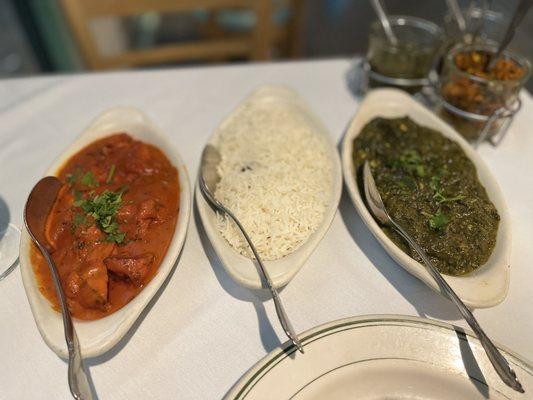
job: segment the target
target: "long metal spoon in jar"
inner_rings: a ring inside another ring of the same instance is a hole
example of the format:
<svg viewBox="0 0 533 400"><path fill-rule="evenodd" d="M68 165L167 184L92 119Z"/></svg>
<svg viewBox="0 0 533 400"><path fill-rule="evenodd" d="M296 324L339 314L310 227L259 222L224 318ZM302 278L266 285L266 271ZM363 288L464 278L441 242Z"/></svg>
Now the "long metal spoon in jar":
<svg viewBox="0 0 533 400"><path fill-rule="evenodd" d="M466 30L466 22L464 17L458 4L457 0L446 0L446 1L448 8L453 16L462 35Z"/></svg>
<svg viewBox="0 0 533 400"><path fill-rule="evenodd" d="M369 163L366 161L363 168L363 181L365 198L372 214L382 225L391 227L408 242L408 243L419 255L426 266L428 271L439 286L441 293L448 297L457 307L463 317L477 336L494 368L504 383L513 389L521 393L525 392L513 369L482 329L472 313L460 299L448 284L433 264L424 251L413 239L387 212L372 175Z"/></svg>
<svg viewBox="0 0 533 400"><path fill-rule="evenodd" d="M213 146L208 144L205 148L202 154L199 178L199 186L204 197L215 209L231 218L241 231L254 255L263 276L271 293L278 318L286 334L299 351L303 353L303 348L294 330L282 305L279 294L272 282L268 272L263 263L252 241L239 221L233 213L215 198L214 194L218 183L221 179L218 173L217 168L221 160L220 152Z"/></svg>
<svg viewBox="0 0 533 400"><path fill-rule="evenodd" d="M45 226L46 220L52 208L62 184L60 180L55 177L49 176L40 180L33 188L27 200L24 212L24 222L31 238L41 252L49 266L59 301L63 320L65 337L69 355L68 372L68 380L70 391L75 400L92 400L93 398L89 383L87 374L84 367L79 343L68 308L65 294L61 285L58 271L49 251L49 244L45 234Z"/></svg>
<svg viewBox="0 0 533 400"><path fill-rule="evenodd" d="M377 14L386 35L388 39L392 45L398 45L398 40L395 34L392 29L391 25L384 7L381 0L372 0L371 2L376 13Z"/></svg>
<svg viewBox="0 0 533 400"><path fill-rule="evenodd" d="M503 52L508 46L514 36L516 29L524 17L527 13L529 9L533 4L533 0L521 0L516 9L511 19L504 37L498 48L497 52L491 57L486 67L486 71L489 71L493 69L500 58Z"/></svg>

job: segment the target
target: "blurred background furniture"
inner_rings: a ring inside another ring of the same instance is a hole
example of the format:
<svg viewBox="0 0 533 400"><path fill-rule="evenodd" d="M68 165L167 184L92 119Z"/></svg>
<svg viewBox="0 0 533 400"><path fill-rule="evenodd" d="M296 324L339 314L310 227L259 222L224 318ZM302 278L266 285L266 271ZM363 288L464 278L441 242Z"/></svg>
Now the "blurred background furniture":
<svg viewBox="0 0 533 400"><path fill-rule="evenodd" d="M242 1L240 7L229 7L230 0L198 0L185 2L196 5L188 11L170 10L179 3L184 4L183 0L71 0L81 4L82 18L88 25L89 39L102 55L115 60L120 54L159 48L146 65L140 64L135 67L155 66L159 67L212 62L238 62L257 59L270 59L343 57L366 54L369 28L376 16L368 0L256 0ZM74 33L64 3L68 0L0 0L0 76L16 76L43 73L81 71L92 68L86 61L85 52ZM263 28L267 34L261 41L270 45L257 48L255 54L243 51L239 54L220 53L204 57L194 53L192 57L165 59L168 46L203 43L216 40L242 40L244 36L251 44L254 31L259 37L254 9L261 2L269 7L272 18ZM447 4L444 0L385 0L388 12L423 18L442 26ZM512 50L533 59L533 12L529 12L512 42ZM517 0L487 0L491 10L508 14L517 5ZM107 7L108 15L89 16L83 14L87 3L94 10L101 4ZM117 16L108 14L119 8L123 2L130 11ZM457 0L463 9L473 2L483 0ZM167 11L154 11L157 4L163 4ZM122 67L115 63L111 68L129 68L126 62ZM533 91L533 79L529 80L528 88ZM137 7L138 13L131 13L132 7ZM141 6L152 11L141 12Z"/></svg>
<svg viewBox="0 0 533 400"><path fill-rule="evenodd" d="M301 0L282 1L262 0L61 0L62 6L84 60L90 69L103 69L147 66L157 64L211 60L224 61L239 59L267 60L277 51L287 56L294 56L297 52L296 45L297 26L300 20ZM133 38L128 38L127 32L132 33ZM279 18L281 12L285 18ZM169 34L173 27L174 34ZM170 42L169 37L175 41Z"/></svg>

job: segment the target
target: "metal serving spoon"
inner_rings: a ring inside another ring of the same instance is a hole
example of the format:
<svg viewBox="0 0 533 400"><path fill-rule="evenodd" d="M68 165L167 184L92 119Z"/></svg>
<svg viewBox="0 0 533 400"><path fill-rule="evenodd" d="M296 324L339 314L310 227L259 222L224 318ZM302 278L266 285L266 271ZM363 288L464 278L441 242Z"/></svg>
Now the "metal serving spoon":
<svg viewBox="0 0 533 400"><path fill-rule="evenodd" d="M446 0L447 5L456 22L458 27L462 34L466 31L466 22L464 17L458 4L457 0Z"/></svg>
<svg viewBox="0 0 533 400"><path fill-rule="evenodd" d="M522 386L512 368L496 347L482 329L472 313L460 299L448 284L430 260L424 251L412 238L387 212L372 175L369 163L366 161L363 168L363 180L365 197L372 214L383 225L391 227L406 240L413 249L419 254L427 268L428 271L439 286L441 293L448 297L457 307L463 317L477 336L481 343L489 359L503 382L513 389L521 393L524 393Z"/></svg>
<svg viewBox="0 0 533 400"><path fill-rule="evenodd" d="M65 337L69 354L68 375L68 381L70 390L73 397L77 400L93 400L92 394L88 380L87 374L84 367L78 340L68 308L65 295L60 280L57 268L49 252L48 248L49 244L45 236L45 225L46 219L52 208L62 184L60 180L55 177L49 176L40 180L33 188L27 200L24 212L24 222L31 238L43 255L49 266L61 308L63 320Z"/></svg>
<svg viewBox="0 0 533 400"><path fill-rule="evenodd" d="M508 26L507 30L503 39L498 48L497 52L491 57L486 69L488 71L494 68L501 55L506 48L514 37L515 31L525 15L526 15L529 9L533 4L533 0L521 0L516 9Z"/></svg>
<svg viewBox="0 0 533 400"><path fill-rule="evenodd" d="M254 255L273 298L277 315L280 322L287 336L302 354L304 352L303 348L294 330L282 305L279 294L272 282L270 276L249 236L239 221L233 213L215 198L214 194L216 189L217 184L221 179L218 173L217 168L221 160L220 152L213 146L208 144L205 148L202 154L199 178L199 184L201 191L205 198L214 208L230 217L236 224L241 231L252 251Z"/></svg>
<svg viewBox="0 0 533 400"><path fill-rule="evenodd" d="M395 34L392 29L391 25L384 7L381 0L372 0L372 4L375 11L379 19L388 39L392 45L398 45L398 40Z"/></svg>

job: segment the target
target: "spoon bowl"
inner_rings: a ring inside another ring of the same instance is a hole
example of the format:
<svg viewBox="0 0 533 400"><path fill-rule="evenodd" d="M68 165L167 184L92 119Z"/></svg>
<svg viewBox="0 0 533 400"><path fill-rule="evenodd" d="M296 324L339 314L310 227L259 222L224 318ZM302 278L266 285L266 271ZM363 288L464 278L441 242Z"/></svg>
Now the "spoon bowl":
<svg viewBox="0 0 533 400"><path fill-rule="evenodd" d="M217 171L217 167L221 161L221 156L217 149L211 144L207 144L203 151L201 159L201 172L200 177L205 184L206 188L210 194L214 194L216 190L216 186L220 180L220 176Z"/></svg>
<svg viewBox="0 0 533 400"><path fill-rule="evenodd" d="M372 175L368 161L363 165L363 175L365 198L367 201L367 203L374 216L380 223L386 225L391 223L391 219L385 208L384 204L378 190L374 179Z"/></svg>

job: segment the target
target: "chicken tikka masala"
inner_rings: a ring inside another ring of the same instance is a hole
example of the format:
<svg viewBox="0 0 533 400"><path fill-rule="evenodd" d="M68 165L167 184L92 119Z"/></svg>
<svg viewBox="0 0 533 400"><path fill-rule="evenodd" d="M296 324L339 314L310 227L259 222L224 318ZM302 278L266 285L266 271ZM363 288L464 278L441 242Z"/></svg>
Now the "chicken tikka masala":
<svg viewBox="0 0 533 400"><path fill-rule="evenodd" d="M53 259L57 266L70 311L73 316L85 320L97 319L111 314L131 301L154 276L170 244L177 222L179 203L179 183L177 170L158 148L134 139L121 132L92 143L73 156L60 170L57 175L64 184L47 219L45 232ZM32 253L32 262L40 289L44 296L58 309L58 302L49 268L38 249L34 247Z"/></svg>

